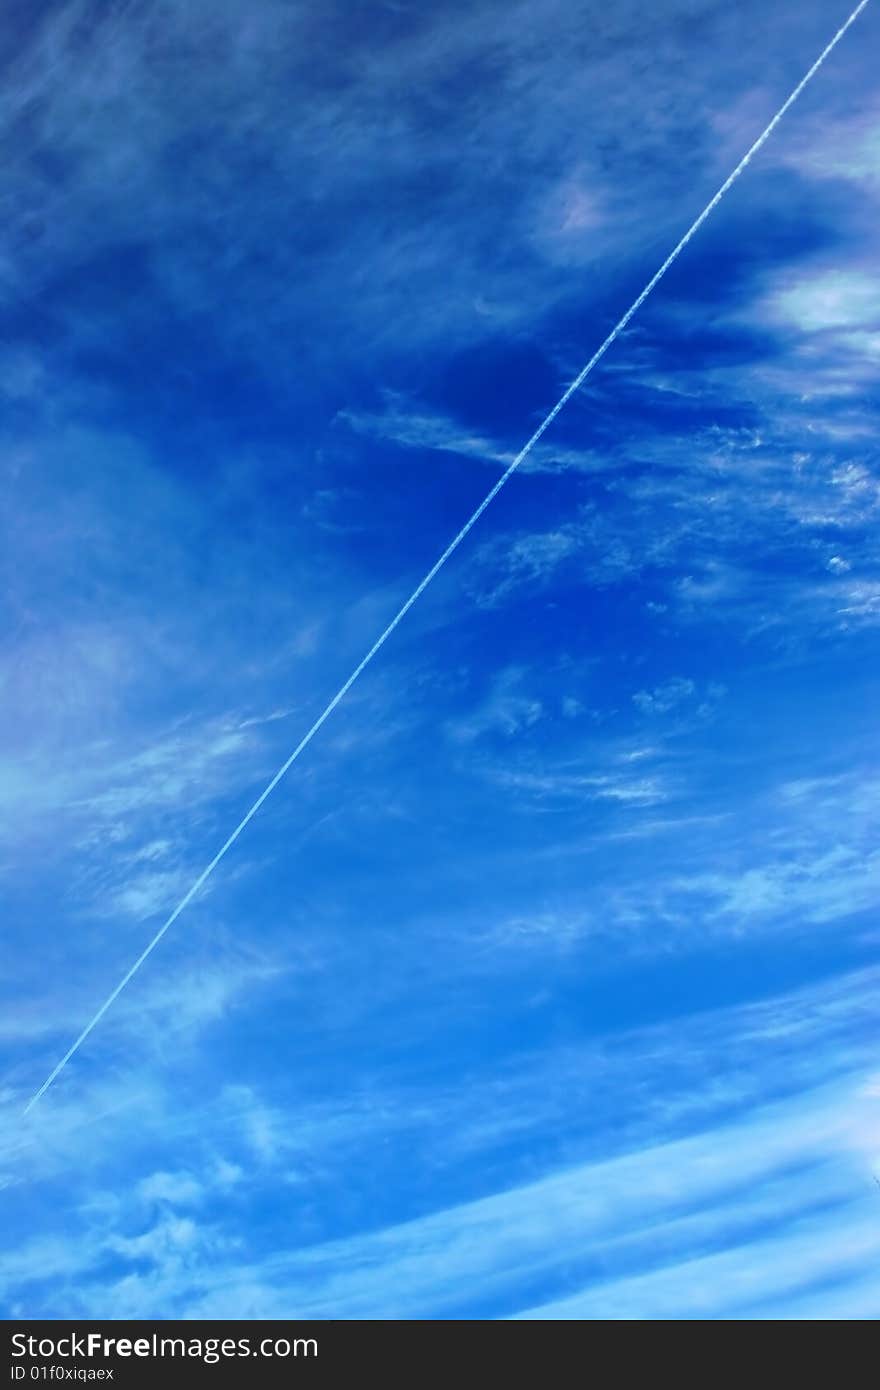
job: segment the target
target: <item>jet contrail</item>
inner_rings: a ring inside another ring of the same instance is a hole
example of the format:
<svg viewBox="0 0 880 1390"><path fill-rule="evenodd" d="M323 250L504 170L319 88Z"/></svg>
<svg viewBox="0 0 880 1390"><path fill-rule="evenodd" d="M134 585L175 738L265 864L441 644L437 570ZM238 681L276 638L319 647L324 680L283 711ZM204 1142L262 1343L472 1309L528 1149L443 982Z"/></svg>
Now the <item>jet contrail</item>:
<svg viewBox="0 0 880 1390"><path fill-rule="evenodd" d="M808 71L349 676L196 880L24 1108L26 1115L52 1084L139 969L181 913L198 892L263 804L488 507L623 330L784 116L869 1L862 0L838 30Z"/></svg>

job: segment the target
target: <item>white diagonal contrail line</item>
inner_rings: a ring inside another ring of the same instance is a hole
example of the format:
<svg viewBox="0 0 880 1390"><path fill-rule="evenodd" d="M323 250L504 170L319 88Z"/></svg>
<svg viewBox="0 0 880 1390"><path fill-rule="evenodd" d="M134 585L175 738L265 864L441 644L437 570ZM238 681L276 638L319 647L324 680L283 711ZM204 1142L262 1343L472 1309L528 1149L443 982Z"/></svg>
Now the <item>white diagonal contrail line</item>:
<svg viewBox="0 0 880 1390"><path fill-rule="evenodd" d="M164 935L211 875L245 828L409 611L467 536L482 515L575 393L575 394L733 184L764 144L777 125L869 2L862 0L823 50L805 75L327 705L221 847L24 1108L25 1115L52 1084L158 944Z"/></svg>

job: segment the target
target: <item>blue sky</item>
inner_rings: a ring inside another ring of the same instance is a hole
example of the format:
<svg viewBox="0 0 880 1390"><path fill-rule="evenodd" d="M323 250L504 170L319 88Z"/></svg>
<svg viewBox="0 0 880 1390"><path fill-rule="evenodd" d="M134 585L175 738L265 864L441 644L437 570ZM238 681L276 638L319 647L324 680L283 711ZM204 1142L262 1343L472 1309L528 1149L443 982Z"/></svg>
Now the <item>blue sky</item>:
<svg viewBox="0 0 880 1390"><path fill-rule="evenodd" d="M3 901L0 1304L6 1317L875 1318L880 1307L880 1077L876 1062L880 630L880 472L875 433L880 332L878 14L870 4L758 157L40 1104L23 1120L22 1107L360 657L844 20L841 3L500 4L75 3L7 4L0 25L5 186L0 268L3 639L0 649L0 891Z"/></svg>

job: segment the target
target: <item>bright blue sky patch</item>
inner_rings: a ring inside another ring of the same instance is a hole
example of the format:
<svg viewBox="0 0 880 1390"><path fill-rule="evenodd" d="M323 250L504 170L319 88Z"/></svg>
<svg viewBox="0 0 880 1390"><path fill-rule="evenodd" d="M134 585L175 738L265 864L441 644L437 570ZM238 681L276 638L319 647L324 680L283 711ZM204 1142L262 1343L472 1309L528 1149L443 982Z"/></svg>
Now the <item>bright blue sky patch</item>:
<svg viewBox="0 0 880 1390"><path fill-rule="evenodd" d="M875 1317L880 1306L880 1078L871 1039L878 1003L880 503L875 391L880 347L878 17L870 4L779 128L85 1045L25 1121L22 1107L406 597L850 12L829 3L511 4L198 3L9 5L0 23L6 201L0 250L4 637L0 653L0 880L4 925L0 1300L6 1317Z"/></svg>

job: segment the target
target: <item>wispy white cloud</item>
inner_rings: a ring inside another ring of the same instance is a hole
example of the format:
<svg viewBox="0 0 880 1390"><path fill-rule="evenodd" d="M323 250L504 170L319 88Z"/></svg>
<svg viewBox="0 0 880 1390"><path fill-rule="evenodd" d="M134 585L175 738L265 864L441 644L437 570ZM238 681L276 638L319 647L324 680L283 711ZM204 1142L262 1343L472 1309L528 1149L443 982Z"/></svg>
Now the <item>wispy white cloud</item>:
<svg viewBox="0 0 880 1390"><path fill-rule="evenodd" d="M880 294L873 274L849 267L845 270L830 270L806 276L792 284L776 291L769 301L768 309L782 321L793 325L805 333L815 333L830 330L880 330Z"/></svg>
<svg viewBox="0 0 880 1390"><path fill-rule="evenodd" d="M622 773L580 772L567 768L537 772L497 769L491 774L498 784L510 790L541 799L559 800L604 800L641 805L653 805L665 800L669 794L669 789L662 776L627 776Z"/></svg>
<svg viewBox="0 0 880 1390"><path fill-rule="evenodd" d="M450 735L456 742L471 743L486 734L500 734L509 738L536 724L544 714L542 702L527 693L524 680L526 673L519 667L508 667L496 676L489 695L465 716L449 721L447 727Z"/></svg>
<svg viewBox="0 0 880 1390"><path fill-rule="evenodd" d="M593 1046L525 1056L474 1078L474 1088L413 1096L378 1093L364 1107L279 1108L251 1088L233 1087L191 1115L171 1112L147 1090L136 1097L146 1130L180 1135L182 1122L212 1150L199 1164L173 1169L148 1165L134 1188L134 1205L92 1183L78 1240L30 1241L4 1269L5 1297L30 1310L63 1307L68 1315L153 1316L172 1305L184 1316L228 1316L234 1307L247 1316L453 1316L477 1297L493 1316L742 1316L817 1299L817 1284L834 1280L842 1310L856 1310L874 1266L880 1231L864 1218L875 1189L870 1170L880 1153L879 1082L872 1076L869 1019L876 1006L877 975L866 972L767 1001L596 1041ZM499 1152L516 1132L556 1134L557 1155L542 1172L499 1186L490 1173L485 1195L400 1222L293 1249L283 1238L258 1257L238 1242L228 1195L248 1187L277 1191L280 1177L310 1153L345 1170L366 1139L409 1146L425 1124L436 1158ZM106 1121L84 1135L92 1150L134 1140L135 1130L108 1130ZM558 1300L536 1310L528 1298L537 1278ZM56 1160L70 1151L63 1125L82 1110L55 1114L63 1127ZM714 1067L719 1048L730 1064L723 1081ZM601 1102L608 1087L619 1097L611 1115ZM617 1135L609 1155L604 1127L610 1123ZM848 1303L841 1290L850 1279L856 1291Z"/></svg>
<svg viewBox="0 0 880 1390"><path fill-rule="evenodd" d="M337 418L356 432L409 449L426 452L437 451L507 467L516 455L523 441L519 440L504 449L498 441L487 434L469 430L443 412L388 394L384 410L373 412L343 410ZM522 472L581 472L590 474L602 471L609 463L598 451L579 449L551 441L537 443L522 465ZM560 382L560 394L566 383Z"/></svg>

